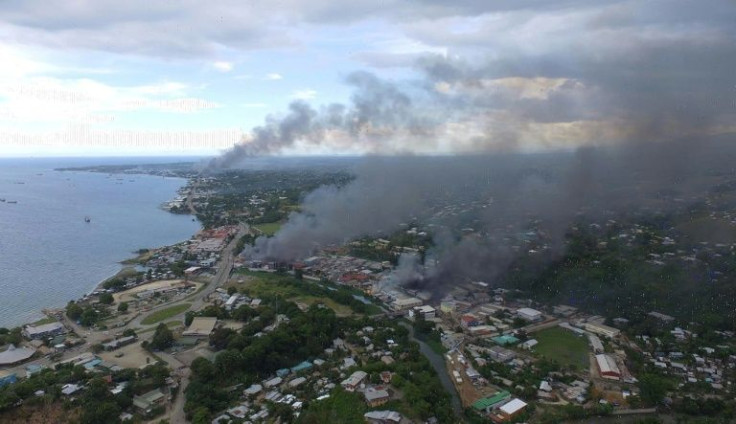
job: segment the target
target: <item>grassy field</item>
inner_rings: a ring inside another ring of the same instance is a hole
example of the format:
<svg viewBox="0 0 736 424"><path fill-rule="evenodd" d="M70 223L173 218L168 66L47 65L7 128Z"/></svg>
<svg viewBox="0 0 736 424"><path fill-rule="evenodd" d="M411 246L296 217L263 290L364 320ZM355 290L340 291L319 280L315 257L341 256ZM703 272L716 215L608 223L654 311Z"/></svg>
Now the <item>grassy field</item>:
<svg viewBox="0 0 736 424"><path fill-rule="evenodd" d="M589 351L587 339L582 336L578 336L567 330L558 327L554 327L530 334L530 337L536 339L539 343L534 349L537 354L551 360L555 360L560 363L563 367L572 366L579 370L587 369L589 365Z"/></svg>
<svg viewBox="0 0 736 424"><path fill-rule="evenodd" d="M257 224L251 226L258 230L265 235L271 236L277 232L280 228L282 224L281 222L274 222L276 223Z"/></svg>
<svg viewBox="0 0 736 424"><path fill-rule="evenodd" d="M340 304L331 299L327 298L311 296L297 296L299 297L290 298L292 301L309 305L321 303L332 309L339 316L347 316L352 314L352 309L348 306Z"/></svg>
<svg viewBox="0 0 736 424"><path fill-rule="evenodd" d="M334 310L336 314L343 316L351 315L354 312L350 306L339 303L334 300L324 296L316 296L301 288L303 284L315 284L310 282L301 282L289 275L280 275L273 273L243 271L239 273L245 276L245 283L235 286L241 288L251 297L274 296L280 296L293 301L307 304L322 303ZM380 311L376 306L375 308Z"/></svg>
<svg viewBox="0 0 736 424"><path fill-rule="evenodd" d="M171 321L165 322L165 325L171 329L184 325L183 321L173 320L175 321ZM136 333L138 334L155 331L156 327L148 327L150 328L142 329L136 329Z"/></svg>
<svg viewBox="0 0 736 424"><path fill-rule="evenodd" d="M53 323L58 321L56 318L52 317L48 317L41 319L33 323L31 324L35 326L36 326Z"/></svg>
<svg viewBox="0 0 736 424"><path fill-rule="evenodd" d="M187 310L191 307L191 303L182 303L166 308L157 311L145 317L141 322L142 325L149 325L154 324L172 317L177 315Z"/></svg>

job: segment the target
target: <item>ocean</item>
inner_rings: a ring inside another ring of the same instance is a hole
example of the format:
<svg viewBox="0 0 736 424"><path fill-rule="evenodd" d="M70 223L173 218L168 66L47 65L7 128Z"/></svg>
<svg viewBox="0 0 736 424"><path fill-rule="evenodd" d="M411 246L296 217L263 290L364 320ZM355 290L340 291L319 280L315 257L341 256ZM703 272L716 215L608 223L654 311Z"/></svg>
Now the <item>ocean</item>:
<svg viewBox="0 0 736 424"><path fill-rule="evenodd" d="M55 171L54 168L114 164L179 162L182 158L114 158L46 159L0 159L0 196L5 202L0 201L0 327L11 327L43 318L42 309L61 306L90 292L103 280L113 275L122 268L121 261L133 257L138 249L164 246L188 239L200 229L200 223L192 221L192 216L171 214L161 209L159 205L176 197L176 191L187 182L183 179L138 175L112 175L91 172Z"/></svg>

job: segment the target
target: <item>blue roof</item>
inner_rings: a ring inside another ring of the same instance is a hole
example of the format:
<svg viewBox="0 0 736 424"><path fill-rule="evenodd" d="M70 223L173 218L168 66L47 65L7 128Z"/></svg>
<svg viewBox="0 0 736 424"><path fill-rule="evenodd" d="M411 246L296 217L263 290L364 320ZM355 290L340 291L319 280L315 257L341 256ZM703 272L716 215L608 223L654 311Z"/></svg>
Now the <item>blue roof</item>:
<svg viewBox="0 0 736 424"><path fill-rule="evenodd" d="M311 368L314 365L308 361L305 361L291 368L291 371L295 373L304 370Z"/></svg>
<svg viewBox="0 0 736 424"><path fill-rule="evenodd" d="M95 359L91 361L90 361L85 364L84 365L85 369L90 370L92 369L101 363L102 363L102 360L100 359Z"/></svg>
<svg viewBox="0 0 736 424"><path fill-rule="evenodd" d="M290 372L291 371L287 368L283 368L276 371L277 376L279 377L283 377L289 374Z"/></svg>

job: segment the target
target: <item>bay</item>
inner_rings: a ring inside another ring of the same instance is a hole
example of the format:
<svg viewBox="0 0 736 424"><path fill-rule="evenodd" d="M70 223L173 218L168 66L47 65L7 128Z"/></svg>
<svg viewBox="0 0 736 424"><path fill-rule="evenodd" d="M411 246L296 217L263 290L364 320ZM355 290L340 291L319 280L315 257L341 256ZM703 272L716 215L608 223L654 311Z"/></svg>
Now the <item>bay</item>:
<svg viewBox="0 0 736 424"><path fill-rule="evenodd" d="M55 171L54 168L111 164L152 163L176 162L181 158L91 158L65 159L0 159L0 199L6 199L0 205L0 327L11 327L42 318L42 308L59 307L90 292L102 281L121 269L120 261L132 257L137 249L163 246L186 240L201 228L189 215L174 215L161 209L159 205L176 197L176 191L187 182L183 179L141 175L111 175L91 172Z"/></svg>

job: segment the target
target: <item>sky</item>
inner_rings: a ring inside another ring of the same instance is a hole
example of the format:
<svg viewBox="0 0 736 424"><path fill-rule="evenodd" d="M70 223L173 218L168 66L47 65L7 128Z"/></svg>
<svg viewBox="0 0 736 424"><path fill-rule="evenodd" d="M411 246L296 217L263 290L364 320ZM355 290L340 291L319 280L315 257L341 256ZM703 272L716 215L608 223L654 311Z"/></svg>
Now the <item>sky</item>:
<svg viewBox="0 0 736 424"><path fill-rule="evenodd" d="M637 1L385 0L327 1L271 0L198 2L78 0L4 1L0 3L0 156L210 155L244 142L244 154L439 154L505 150L534 151L633 141L707 137L733 133L736 128L736 5L731 1Z"/></svg>

